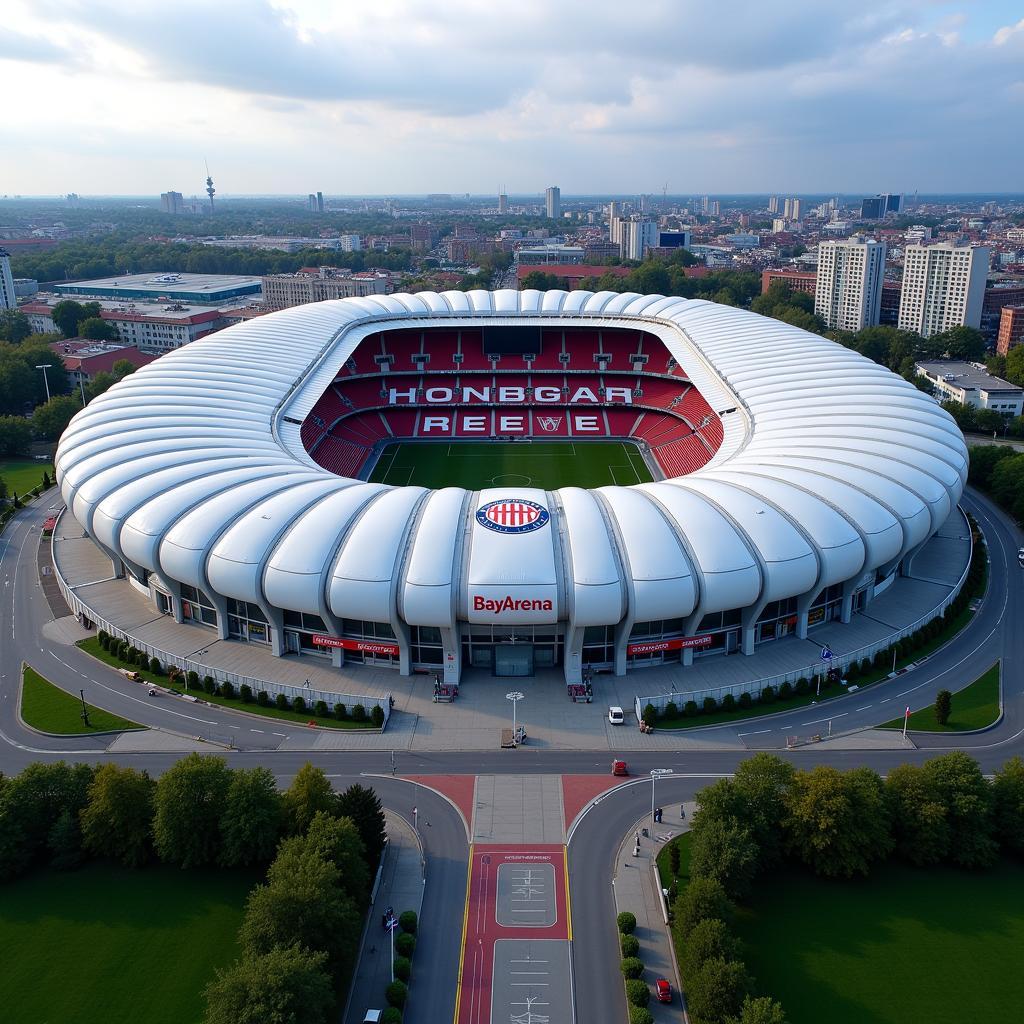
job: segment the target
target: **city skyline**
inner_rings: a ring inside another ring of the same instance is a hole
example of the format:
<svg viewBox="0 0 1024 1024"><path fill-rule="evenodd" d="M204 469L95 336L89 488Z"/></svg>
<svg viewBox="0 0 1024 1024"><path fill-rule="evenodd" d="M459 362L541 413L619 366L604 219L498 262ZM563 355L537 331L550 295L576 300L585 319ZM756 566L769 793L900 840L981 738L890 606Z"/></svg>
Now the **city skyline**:
<svg viewBox="0 0 1024 1024"><path fill-rule="evenodd" d="M1016 188L1024 144L1007 126L1019 120L1024 104L1024 18L1002 1L962 10L950 3L869 4L852 13L799 2L751 9L727 24L703 6L642 3L623 21L612 6L522 4L513 22L466 2L435 10L398 0L378 5L353 24L343 9L320 0L227 3L210 8L185 0L170 20L160 6L143 2L126 19L112 2L13 1L5 12L0 45L0 85L8 96L32 97L6 106L0 194L151 195L170 189L202 194L204 157L225 195L306 194L312 186L330 195L497 193L500 181L512 195L533 195L557 181L567 194L661 193L728 193L1010 192Z"/></svg>

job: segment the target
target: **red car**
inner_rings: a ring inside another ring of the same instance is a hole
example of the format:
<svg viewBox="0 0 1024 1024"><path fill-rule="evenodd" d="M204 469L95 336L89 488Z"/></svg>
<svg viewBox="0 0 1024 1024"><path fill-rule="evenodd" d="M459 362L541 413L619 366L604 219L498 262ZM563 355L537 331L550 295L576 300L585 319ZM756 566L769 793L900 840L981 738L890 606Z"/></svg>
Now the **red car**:
<svg viewBox="0 0 1024 1024"><path fill-rule="evenodd" d="M662 978L656 980L656 993L658 1001L666 1004L672 1002L672 991L671 986L668 980Z"/></svg>
<svg viewBox="0 0 1024 1024"><path fill-rule="evenodd" d="M612 774L616 776L628 776L628 770L627 763L623 760L617 760L612 761Z"/></svg>

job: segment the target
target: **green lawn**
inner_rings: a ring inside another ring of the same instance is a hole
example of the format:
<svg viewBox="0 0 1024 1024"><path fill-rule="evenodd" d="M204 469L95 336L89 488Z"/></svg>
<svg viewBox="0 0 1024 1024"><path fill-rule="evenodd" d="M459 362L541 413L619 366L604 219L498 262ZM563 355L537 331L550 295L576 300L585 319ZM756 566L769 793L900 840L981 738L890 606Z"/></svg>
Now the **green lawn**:
<svg viewBox="0 0 1024 1024"><path fill-rule="evenodd" d="M198 691L194 695L210 703L281 721L304 724L314 719L318 727L338 729L374 729L373 723L368 719L373 705L366 706L368 720L363 723L332 718L316 718L311 710L301 713L288 710L280 710L273 706L263 707L254 702L245 704L239 698L231 699ZM90 637L77 643L82 650L106 664L119 669L128 668L121 661L102 648L97 637ZM134 667L132 671L136 671L148 682L165 688L169 685L167 677ZM184 683L176 687L184 693Z"/></svg>
<svg viewBox="0 0 1024 1024"><path fill-rule="evenodd" d="M893 864L875 868L870 879L849 882L825 881L803 871L783 870L761 880L755 891L753 909L741 912L736 928L746 944L746 961L761 990L782 1001L791 1024L918 1024L961 1024L966 1021L1007 1024L1021 1019L1024 1002L1024 975L1019 962L1024 943L1024 868L1005 862L991 871L969 872L950 868L918 869Z"/></svg>
<svg viewBox="0 0 1024 1024"><path fill-rule="evenodd" d="M397 485L416 485L432 488L458 486L473 490L491 486L529 486L552 489L564 486L595 487L614 484L627 485L651 481L652 475L635 444L621 442L567 441L563 442L508 442L398 443L385 448L371 474L371 481Z"/></svg>
<svg viewBox="0 0 1024 1024"><path fill-rule="evenodd" d="M0 477L6 482L9 493L23 494L42 482L42 473L47 472L52 483L54 476L54 467L50 464L42 461L28 460L9 460L0 462Z"/></svg>
<svg viewBox="0 0 1024 1024"><path fill-rule="evenodd" d="M689 868L691 852L691 832L685 832L664 845L657 855L657 863L663 887L670 888L677 884L685 885L689 879ZM680 851L679 875L672 874L671 861L670 849L674 846L678 846Z"/></svg>
<svg viewBox="0 0 1024 1024"><path fill-rule="evenodd" d="M88 704L89 726L85 726L81 717L82 706L79 698L57 687L26 665L23 669L21 709L21 718L30 726L44 732L68 735L80 735L100 732L143 728L138 724Z"/></svg>
<svg viewBox="0 0 1024 1024"><path fill-rule="evenodd" d="M40 871L0 887L0 1019L8 1024L196 1024L203 1015L202 991L217 967L226 965L237 955L236 936L248 892L260 879L247 871L190 870L159 866L132 871L96 862L71 873Z"/></svg>
<svg viewBox="0 0 1024 1024"><path fill-rule="evenodd" d="M999 717L1000 677L1000 663L997 662L977 680L953 694L950 718L943 727L936 722L934 704L911 713L908 724L908 730L939 732L953 732L980 729L993 724ZM902 729L904 723L902 717L884 724L881 728Z"/></svg>

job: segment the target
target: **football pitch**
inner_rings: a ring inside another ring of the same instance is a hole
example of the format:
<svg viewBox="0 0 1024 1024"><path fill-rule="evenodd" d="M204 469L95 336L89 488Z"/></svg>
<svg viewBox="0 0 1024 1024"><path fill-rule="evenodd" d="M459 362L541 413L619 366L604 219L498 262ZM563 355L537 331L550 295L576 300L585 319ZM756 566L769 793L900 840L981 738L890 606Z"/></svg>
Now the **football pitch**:
<svg viewBox="0 0 1024 1024"><path fill-rule="evenodd" d="M550 489L567 486L594 487L609 485L628 485L651 481L653 476L636 446L622 442L508 442L398 443L388 446L381 454L370 475L370 481L399 486L416 485L431 488L457 485L472 491L494 486L529 486Z"/></svg>

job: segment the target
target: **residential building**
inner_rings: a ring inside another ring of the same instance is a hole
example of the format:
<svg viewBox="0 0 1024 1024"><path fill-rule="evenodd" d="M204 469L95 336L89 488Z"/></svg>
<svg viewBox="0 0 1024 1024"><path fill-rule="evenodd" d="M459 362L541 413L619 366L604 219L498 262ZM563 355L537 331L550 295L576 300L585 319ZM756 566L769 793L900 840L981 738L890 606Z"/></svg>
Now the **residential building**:
<svg viewBox="0 0 1024 1024"><path fill-rule="evenodd" d="M498 215L506 215L508 212L508 195L501 191L498 196Z"/></svg>
<svg viewBox="0 0 1024 1024"><path fill-rule="evenodd" d="M776 195L769 198L768 207L768 212L772 214L777 214L779 207L779 199Z"/></svg>
<svg viewBox="0 0 1024 1024"><path fill-rule="evenodd" d="M115 363L126 359L133 367L138 368L156 359L158 355L141 352L137 347L105 342L70 339L51 343L50 348L61 357L68 374L72 390L88 384L100 372L111 372Z"/></svg>
<svg viewBox="0 0 1024 1024"><path fill-rule="evenodd" d="M181 215L185 213L186 209L183 196L180 192L174 191L169 191L160 195L161 207L161 212L176 215Z"/></svg>
<svg viewBox="0 0 1024 1024"><path fill-rule="evenodd" d="M600 241L596 242L587 242L584 247L584 257L586 261L592 262L599 261L611 258L618 258L620 253L620 248L618 243L614 243L610 241Z"/></svg>
<svg viewBox="0 0 1024 1024"><path fill-rule="evenodd" d="M777 217L773 219L772 232L776 234L786 231L786 219Z"/></svg>
<svg viewBox="0 0 1024 1024"><path fill-rule="evenodd" d="M880 326L887 326L896 327L898 323L898 318L901 293L901 287L899 282L891 281L883 281L879 321Z"/></svg>
<svg viewBox="0 0 1024 1024"><path fill-rule="evenodd" d="M389 275L371 272L354 273L348 269L322 267L305 269L293 274L269 275L262 278L263 304L269 312L313 302L378 294L388 294L393 290Z"/></svg>
<svg viewBox="0 0 1024 1024"><path fill-rule="evenodd" d="M11 271L10 256L7 250L0 248L0 310L15 308L17 304L17 295L15 289L14 279Z"/></svg>
<svg viewBox="0 0 1024 1024"><path fill-rule="evenodd" d="M933 386L936 398L940 401L950 400L977 408L994 410L1006 416L1020 416L1024 407L1024 389L989 374L983 364L953 360L940 360L915 363L916 374L927 379Z"/></svg>
<svg viewBox="0 0 1024 1024"><path fill-rule="evenodd" d="M1024 342L1024 305L1019 306L1006 306L1002 308L996 348L997 355L1003 356L1007 355L1010 349Z"/></svg>
<svg viewBox="0 0 1024 1024"><path fill-rule="evenodd" d="M560 188L556 186L547 187L545 194L546 214L548 219L557 220L561 218Z"/></svg>
<svg viewBox="0 0 1024 1024"><path fill-rule="evenodd" d="M412 251L424 253L429 251L435 243L436 233L432 223L417 223L410 226L410 235L407 243Z"/></svg>
<svg viewBox="0 0 1024 1024"><path fill-rule="evenodd" d="M818 263L815 294L815 311L830 329L856 332L868 326L878 325L879 321L886 252L886 244L857 236L845 240L829 240L821 242L818 249Z"/></svg>
<svg viewBox="0 0 1024 1024"><path fill-rule="evenodd" d="M635 215L623 224L621 246L623 258L639 261L643 259L647 249L651 246L659 244L657 223L640 215Z"/></svg>
<svg viewBox="0 0 1024 1024"><path fill-rule="evenodd" d="M307 209L311 212L316 212L317 209L316 196L313 192L307 195Z"/></svg>
<svg viewBox="0 0 1024 1024"><path fill-rule="evenodd" d="M817 273L813 271L800 271L785 269L765 269L761 275L761 294L766 293L772 284L778 282L786 284L792 290L815 295Z"/></svg>
<svg viewBox="0 0 1024 1024"><path fill-rule="evenodd" d="M958 246L948 241L929 245L907 245L904 250L904 269L898 323L900 329L912 331L926 337L960 326L980 327L985 287L989 266L989 248L982 246Z"/></svg>
<svg viewBox="0 0 1024 1024"><path fill-rule="evenodd" d="M802 200L798 198L794 198L791 202L791 219L795 221L801 220L802 214Z"/></svg>
<svg viewBox="0 0 1024 1024"><path fill-rule="evenodd" d="M995 279L990 277L986 285L982 307L980 328L985 336L988 343L997 339L1000 327L1002 309L1007 306L1015 306L1024 305L1024 280L1017 276L1002 277L994 275Z"/></svg>
<svg viewBox="0 0 1024 1024"><path fill-rule="evenodd" d="M338 237L338 247L341 251L348 252L360 251L362 247L361 238L358 234L344 234Z"/></svg>

